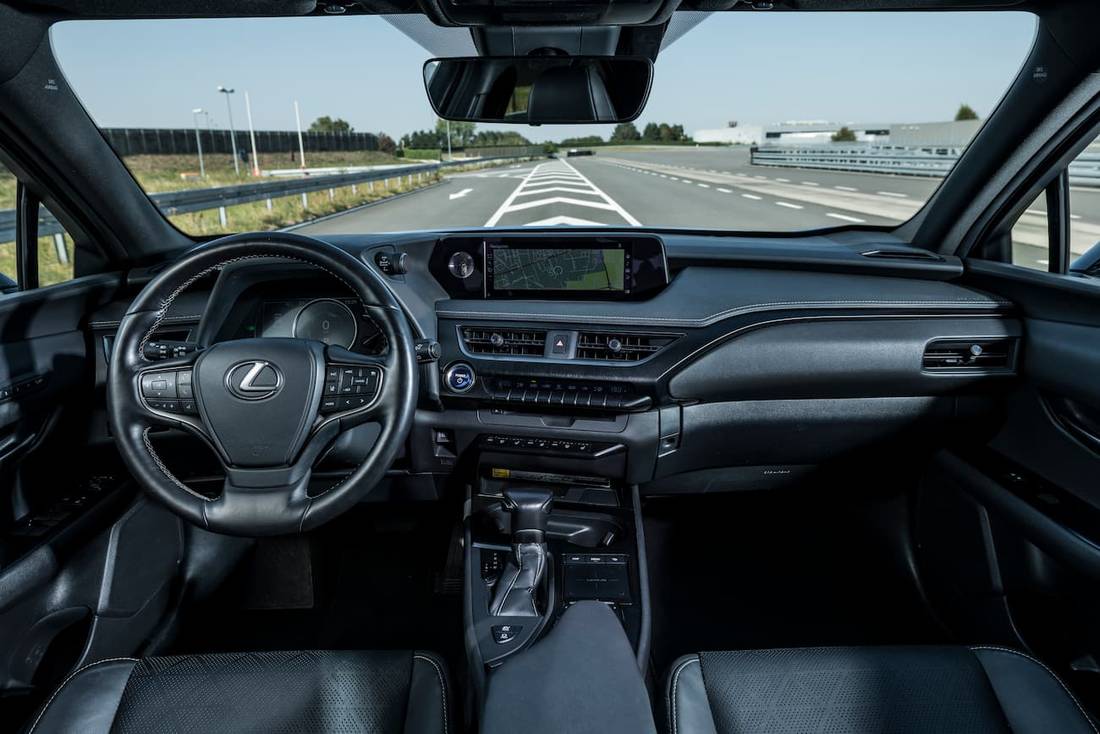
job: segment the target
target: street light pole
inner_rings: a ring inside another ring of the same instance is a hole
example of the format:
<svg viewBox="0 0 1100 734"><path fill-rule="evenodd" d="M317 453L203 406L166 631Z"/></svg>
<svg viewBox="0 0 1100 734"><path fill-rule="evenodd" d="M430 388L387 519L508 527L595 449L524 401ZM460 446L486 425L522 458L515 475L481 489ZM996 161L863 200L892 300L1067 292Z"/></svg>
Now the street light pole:
<svg viewBox="0 0 1100 734"><path fill-rule="evenodd" d="M235 131L233 121L230 99L230 95L234 93L234 89L219 85L217 91L226 95L226 101L228 114L230 135L231 139L231 148L235 172L238 177L240 173L238 156L235 138Z"/></svg>
<svg viewBox="0 0 1100 734"><path fill-rule="evenodd" d="M300 155L300 168L305 170L304 147L299 105L297 100L295 100L294 104Z"/></svg>
<svg viewBox="0 0 1100 734"><path fill-rule="evenodd" d="M448 157L448 161L453 160L452 151L451 135L450 126L450 122L449 118L446 122L447 148Z"/></svg>
<svg viewBox="0 0 1100 734"><path fill-rule="evenodd" d="M252 154L252 175L257 178L260 174L259 161L257 153L256 141L253 123L249 94L246 89L245 93L246 109L248 122Z"/></svg>
<svg viewBox="0 0 1100 734"><path fill-rule="evenodd" d="M201 108L195 108L192 110L195 133L200 170L200 178L205 178L205 171L203 154L198 116L206 112Z"/></svg>

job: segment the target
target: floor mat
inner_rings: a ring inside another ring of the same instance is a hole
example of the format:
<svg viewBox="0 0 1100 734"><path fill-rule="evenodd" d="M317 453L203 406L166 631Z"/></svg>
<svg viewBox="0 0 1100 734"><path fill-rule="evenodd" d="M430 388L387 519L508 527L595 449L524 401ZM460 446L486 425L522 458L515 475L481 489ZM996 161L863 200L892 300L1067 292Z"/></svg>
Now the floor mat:
<svg viewBox="0 0 1100 734"><path fill-rule="evenodd" d="M242 565L215 596L189 610L171 653L287 649L427 649L443 655L457 676L463 663L461 594L447 593L452 585L438 582L445 571L457 510L446 504L405 506L362 505L299 541L275 539L273 548L262 548L273 541L262 540L256 555ZM280 557L290 562L281 573L276 562ZM308 563L302 558L302 542L309 546ZM312 596L312 607L305 603Z"/></svg>
<svg viewBox="0 0 1100 734"><path fill-rule="evenodd" d="M741 649L800 646L946 642L946 633L932 615L909 571L905 496L879 497L817 487L797 491L654 499L644 504L653 614L653 665L661 676L677 656L704 650Z"/></svg>

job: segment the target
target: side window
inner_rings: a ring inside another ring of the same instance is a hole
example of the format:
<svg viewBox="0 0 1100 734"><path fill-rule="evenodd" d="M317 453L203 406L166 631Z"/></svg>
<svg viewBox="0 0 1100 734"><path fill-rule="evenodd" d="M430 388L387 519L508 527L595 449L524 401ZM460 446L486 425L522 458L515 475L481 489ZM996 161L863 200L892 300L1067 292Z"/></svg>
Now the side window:
<svg viewBox="0 0 1100 734"><path fill-rule="evenodd" d="M0 277L0 292L11 290L10 284L18 282L15 239L16 235L15 222L16 195L17 179L0 163Z"/></svg>
<svg viewBox="0 0 1100 734"><path fill-rule="evenodd" d="M40 204L38 208L38 233L37 246L34 250L37 266L37 287L43 287L71 280L74 276L74 262L76 255L74 239L46 207ZM18 180L7 168L0 164L0 277L0 292L10 292L14 290L25 289L33 284L20 283L16 247L17 230L16 225L17 192Z"/></svg>
<svg viewBox="0 0 1100 734"><path fill-rule="evenodd" d="M1046 206L1047 195L1045 190L1033 201L1017 220L1011 231L1011 263L1024 267L1048 272L1050 264L1050 237Z"/></svg>
<svg viewBox="0 0 1100 734"><path fill-rule="evenodd" d="M1080 262L1081 257L1100 242L1100 139L1084 150L1070 166L1069 173L1070 192L1069 201L1070 238L1069 247L1070 251L1069 260L1071 266Z"/></svg>
<svg viewBox="0 0 1100 734"><path fill-rule="evenodd" d="M1023 267L1062 274L1074 271L1093 272L1100 256L1100 199L1100 138L1091 144L1071 162L1021 214L1012 227L1010 262Z"/></svg>
<svg viewBox="0 0 1100 734"><path fill-rule="evenodd" d="M37 251L39 274L39 286L42 287L70 280L74 277L74 263L75 253L74 240L44 205L39 205L38 243Z"/></svg>

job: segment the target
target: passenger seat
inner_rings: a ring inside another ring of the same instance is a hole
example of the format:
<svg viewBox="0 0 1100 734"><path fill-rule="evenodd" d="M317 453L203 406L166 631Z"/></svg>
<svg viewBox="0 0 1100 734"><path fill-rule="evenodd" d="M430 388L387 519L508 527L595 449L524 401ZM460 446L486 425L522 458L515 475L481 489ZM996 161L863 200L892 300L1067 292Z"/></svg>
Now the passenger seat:
<svg viewBox="0 0 1100 734"><path fill-rule="evenodd" d="M946 646L898 647L805 648L701 653L680 658L669 673L666 701L670 734L751 734L827 732L833 734L953 732L1035 734L1096 734L1097 729L1064 683L1042 661L1007 648Z"/></svg>

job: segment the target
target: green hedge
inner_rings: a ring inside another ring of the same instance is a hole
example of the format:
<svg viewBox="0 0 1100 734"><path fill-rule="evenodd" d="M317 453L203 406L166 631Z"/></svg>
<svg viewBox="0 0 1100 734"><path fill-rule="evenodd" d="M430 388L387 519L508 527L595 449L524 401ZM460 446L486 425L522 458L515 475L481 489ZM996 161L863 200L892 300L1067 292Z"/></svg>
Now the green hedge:
<svg viewBox="0 0 1100 734"><path fill-rule="evenodd" d="M407 148L403 150L403 157L408 159L427 160L438 160L440 157L440 151L437 149L415 149Z"/></svg>

